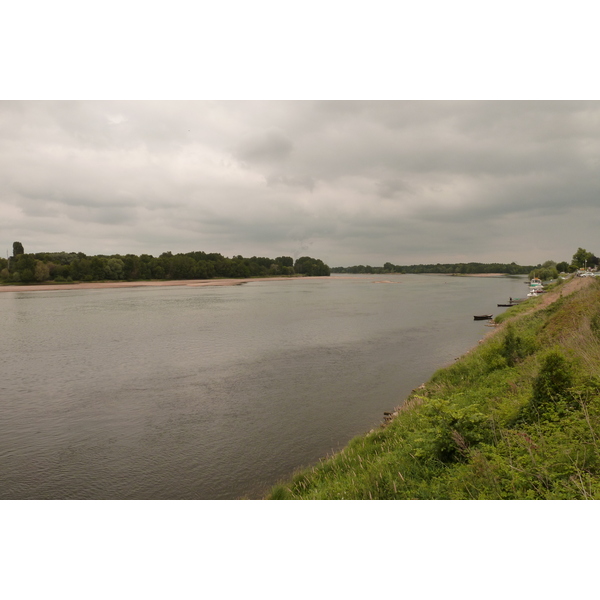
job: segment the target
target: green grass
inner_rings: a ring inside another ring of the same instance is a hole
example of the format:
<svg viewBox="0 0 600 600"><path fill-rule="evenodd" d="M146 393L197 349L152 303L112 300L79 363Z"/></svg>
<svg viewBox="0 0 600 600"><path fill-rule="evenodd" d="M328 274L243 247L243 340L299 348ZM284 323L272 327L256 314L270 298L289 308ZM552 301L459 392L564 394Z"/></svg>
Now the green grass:
<svg viewBox="0 0 600 600"><path fill-rule="evenodd" d="M593 281L580 291L562 298L544 309L526 313L539 301L535 299L507 310L505 324L483 343L451 366L437 371L425 386L409 396L395 419L385 427L354 439L341 451L274 487L268 497L276 499L600 499L600 298L600 281Z"/></svg>

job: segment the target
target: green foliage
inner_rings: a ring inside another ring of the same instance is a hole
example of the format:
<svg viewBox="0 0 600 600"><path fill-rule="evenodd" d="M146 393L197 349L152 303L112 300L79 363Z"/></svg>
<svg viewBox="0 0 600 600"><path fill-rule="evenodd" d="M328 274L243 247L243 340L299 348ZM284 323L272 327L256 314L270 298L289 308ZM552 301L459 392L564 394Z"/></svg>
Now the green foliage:
<svg viewBox="0 0 600 600"><path fill-rule="evenodd" d="M573 384L574 377L572 365L559 350L552 350L547 353L543 359L540 371L533 383L533 388L532 403L535 409L539 412L543 411L557 401L566 399L568 395L569 389Z"/></svg>
<svg viewBox="0 0 600 600"><path fill-rule="evenodd" d="M20 255L24 254L24 250L23 246L21 242L15 241L13 244L13 257L15 258L19 255Z"/></svg>
<svg viewBox="0 0 600 600"><path fill-rule="evenodd" d="M294 269L296 273L311 276L330 276L330 269L323 261L306 256L304 256L296 260L294 264Z"/></svg>
<svg viewBox="0 0 600 600"><path fill-rule="evenodd" d="M20 279L22 283L30 283L35 280L33 279L35 278L33 269L27 268L26 268L21 271L20 272Z"/></svg>
<svg viewBox="0 0 600 600"><path fill-rule="evenodd" d="M553 267L542 267L534 269L528 274L529 278L538 278L543 281L547 281L559 278L558 277L559 273L556 267L552 266Z"/></svg>
<svg viewBox="0 0 600 600"><path fill-rule="evenodd" d="M124 279L124 263L121 259L117 258L110 258L107 262L105 268L105 278L113 280Z"/></svg>
<svg viewBox="0 0 600 600"><path fill-rule="evenodd" d="M512 367L516 364L516 362L524 357L526 353L523 340L520 336L516 334L514 325L510 322L507 326L502 344L502 348L501 352L505 359L507 366Z"/></svg>
<svg viewBox="0 0 600 600"><path fill-rule="evenodd" d="M518 315L526 312L531 310L532 306L540 299L536 298L531 298L509 308L505 311L493 318L496 324L502 324L508 320Z"/></svg>
<svg viewBox="0 0 600 600"><path fill-rule="evenodd" d="M573 270L590 267L597 266L600 264L600 259L590 252L582 248L578 248L577 252L573 255L571 265Z"/></svg>
<svg viewBox="0 0 600 600"><path fill-rule="evenodd" d="M36 261L35 272L34 276L36 281L41 282L48 280L50 277L49 266L41 261Z"/></svg>
<svg viewBox="0 0 600 600"><path fill-rule="evenodd" d="M499 263L479 263L475 262L467 263L439 264L399 265L395 265L390 262L386 262L382 267L373 267L369 265L358 265L347 267L335 267L330 270L334 273L374 274L389 273L409 273L418 274L425 273L458 274L501 273L512 275L523 274L529 273L534 267L532 266L520 266L513 262L509 264Z"/></svg>
<svg viewBox="0 0 600 600"><path fill-rule="evenodd" d="M281 256L276 258L258 257L245 258L240 255L230 258L224 257L219 253L194 252L173 254L169 252L162 253L158 258L145 254L138 256L132 254L107 256L101 255L88 257L83 253L71 253L61 252L28 254L20 253L10 260L10 269L6 261L0 263L0 277L4 282L19 283L51 281L62 282L70 280L83 281L124 280L130 281L156 279L208 279L216 277L239 278L278 276L293 276L297 274L316 276L328 276L330 272L329 267L319 259L302 257L296 261L295 269L293 257Z"/></svg>
<svg viewBox="0 0 600 600"><path fill-rule="evenodd" d="M275 259L275 262L279 265L283 267L293 267L294 262L292 257L286 256L282 256Z"/></svg>
<svg viewBox="0 0 600 600"><path fill-rule="evenodd" d="M270 499L275 500L280 500L291 499L291 495L288 489L281 485L279 485L272 490L270 495Z"/></svg>
<svg viewBox="0 0 600 600"><path fill-rule="evenodd" d="M469 454L469 448L490 438L491 431L487 423L488 419L478 409L477 405L471 405L460 408L454 407L446 400L439 398L434 398L422 408L423 424L421 430L422 435L415 440L416 444L415 456L429 460L433 458L445 463L452 462L466 458Z"/></svg>

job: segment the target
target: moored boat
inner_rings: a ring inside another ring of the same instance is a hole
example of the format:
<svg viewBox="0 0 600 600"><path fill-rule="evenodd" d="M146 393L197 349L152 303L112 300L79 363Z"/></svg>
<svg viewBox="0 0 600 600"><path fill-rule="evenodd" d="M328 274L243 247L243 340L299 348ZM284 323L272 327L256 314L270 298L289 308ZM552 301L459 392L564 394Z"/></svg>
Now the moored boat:
<svg viewBox="0 0 600 600"><path fill-rule="evenodd" d="M534 277L528 282L524 282L527 284L531 287L543 287L543 285L541 279Z"/></svg>
<svg viewBox="0 0 600 600"><path fill-rule="evenodd" d="M476 315L474 316L474 320L488 320L492 319L493 315L489 314L491 315Z"/></svg>

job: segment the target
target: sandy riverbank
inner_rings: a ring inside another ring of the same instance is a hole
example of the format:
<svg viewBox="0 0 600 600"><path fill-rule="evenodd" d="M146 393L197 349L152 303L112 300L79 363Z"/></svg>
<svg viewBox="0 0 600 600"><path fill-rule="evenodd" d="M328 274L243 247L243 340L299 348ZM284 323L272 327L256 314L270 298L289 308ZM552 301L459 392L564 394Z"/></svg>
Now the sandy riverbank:
<svg viewBox="0 0 600 600"><path fill-rule="evenodd" d="M196 287L213 286L231 286L240 285L251 282L288 281L307 279L315 279L315 277L268 277L266 278L224 279L196 280L173 280L139 281L91 282L60 284L9 285L7 286L0 286L0 292L24 292L47 291L116 288L147 287L180 286Z"/></svg>
<svg viewBox="0 0 600 600"><path fill-rule="evenodd" d="M500 277L508 275L505 273L471 273L469 274L459 274L459 276L474 277Z"/></svg>

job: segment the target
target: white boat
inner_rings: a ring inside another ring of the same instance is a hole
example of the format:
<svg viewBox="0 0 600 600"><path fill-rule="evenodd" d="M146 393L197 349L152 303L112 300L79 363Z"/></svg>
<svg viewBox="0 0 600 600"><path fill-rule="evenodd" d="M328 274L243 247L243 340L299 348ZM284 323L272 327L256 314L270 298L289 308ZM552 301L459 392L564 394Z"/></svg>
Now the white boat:
<svg viewBox="0 0 600 600"><path fill-rule="evenodd" d="M529 283L530 287L533 288L542 288L542 281L538 278L532 278Z"/></svg>

